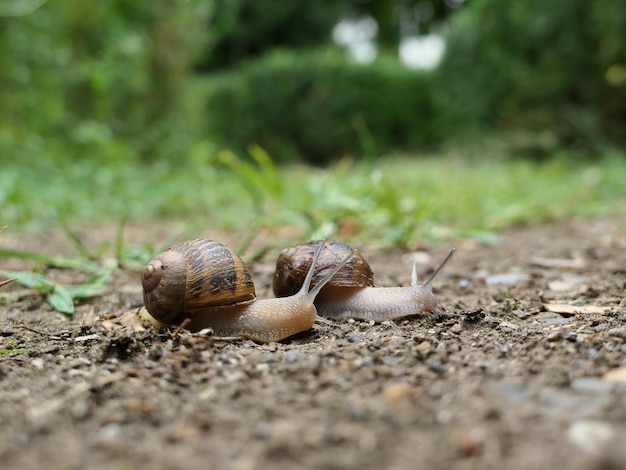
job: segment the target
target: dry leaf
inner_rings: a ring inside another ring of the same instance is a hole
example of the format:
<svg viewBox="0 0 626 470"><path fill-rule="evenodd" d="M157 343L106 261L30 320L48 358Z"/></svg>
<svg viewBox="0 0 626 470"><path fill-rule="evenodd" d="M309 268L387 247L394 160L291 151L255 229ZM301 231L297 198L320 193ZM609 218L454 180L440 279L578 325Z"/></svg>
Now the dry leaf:
<svg viewBox="0 0 626 470"><path fill-rule="evenodd" d="M546 310L554 313L558 313L566 316L570 316L578 314L603 314L611 308L594 305L584 305L580 306L565 304L553 303L549 303L544 305Z"/></svg>
<svg viewBox="0 0 626 470"><path fill-rule="evenodd" d="M553 258L549 258L535 257L531 262L533 265L546 268L556 268L577 269L581 269L585 267L586 263L584 259L580 258L570 259Z"/></svg>
<svg viewBox="0 0 626 470"><path fill-rule="evenodd" d="M105 320L101 323L107 330L124 329L129 329L132 331L137 332L144 331L145 329L143 322L138 313L136 309L132 310L133 311L126 312L119 316L109 320Z"/></svg>

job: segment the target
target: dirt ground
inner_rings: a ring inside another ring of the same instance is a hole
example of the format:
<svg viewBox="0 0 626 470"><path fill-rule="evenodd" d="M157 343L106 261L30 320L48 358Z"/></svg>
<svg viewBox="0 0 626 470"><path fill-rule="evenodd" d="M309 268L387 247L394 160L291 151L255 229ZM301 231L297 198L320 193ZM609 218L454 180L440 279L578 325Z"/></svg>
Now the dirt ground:
<svg viewBox="0 0 626 470"><path fill-rule="evenodd" d="M119 319L142 301L138 270L118 270L102 295L80 305L72 319L53 312L41 298L27 294L0 304L0 348L29 351L0 355L0 461L4 468L91 469L177 468L448 469L626 469L626 217L515 229L489 244L471 240L450 240L437 245L421 244L415 252L361 248L376 273L378 285L408 284L411 261L416 258L423 279L454 244L459 250L435 284L441 311L377 325L353 320L317 325L312 331L279 343L258 344L248 340L221 341L205 336L135 328ZM9 230L0 235L0 244L46 252L69 251L62 234L15 236ZM276 252L269 252L252 266L259 294L268 297ZM50 272L65 282L85 275L66 271ZM5 258L0 262L6 270L25 266L23 262ZM106 230L85 231L86 243L106 235ZM2 294L14 293L22 288L13 285L2 288Z"/></svg>

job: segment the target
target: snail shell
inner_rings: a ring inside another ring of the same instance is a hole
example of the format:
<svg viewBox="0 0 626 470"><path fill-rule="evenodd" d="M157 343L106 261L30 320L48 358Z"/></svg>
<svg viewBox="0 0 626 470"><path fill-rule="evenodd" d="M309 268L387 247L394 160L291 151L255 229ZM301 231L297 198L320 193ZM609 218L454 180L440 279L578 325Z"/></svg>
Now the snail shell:
<svg viewBox="0 0 626 470"><path fill-rule="evenodd" d="M255 288L248 268L238 255L229 247L217 241L196 239L176 245L153 258L145 267L142 280L144 292L144 303L147 309L155 319L165 324L178 325L199 310L250 303L256 299Z"/></svg>
<svg viewBox="0 0 626 470"><path fill-rule="evenodd" d="M354 253L345 264L326 285L323 291L327 291L332 287L374 287L373 273L369 265L360 252L355 251L349 246L336 240L329 240L320 254L313 275L313 285L320 281L339 262L352 253ZM310 260L321 241L315 240L288 247L281 252L277 261L273 283L274 294L278 297L292 295L299 290L310 264Z"/></svg>

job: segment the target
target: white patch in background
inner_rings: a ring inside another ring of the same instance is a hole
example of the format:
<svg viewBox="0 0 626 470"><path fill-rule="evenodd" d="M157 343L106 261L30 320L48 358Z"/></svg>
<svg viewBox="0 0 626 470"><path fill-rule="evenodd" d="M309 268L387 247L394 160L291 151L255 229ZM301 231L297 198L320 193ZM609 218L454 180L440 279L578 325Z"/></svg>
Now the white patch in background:
<svg viewBox="0 0 626 470"><path fill-rule="evenodd" d="M360 63L370 63L376 58L377 50L375 43L375 39L378 32L378 26L375 20L369 16L360 18L343 20L335 25L332 35L334 42L344 47L350 59ZM418 69L431 69L437 66L442 57L445 50L445 42L443 36L435 34L408 37L402 40L399 47L399 56L402 63L411 68Z"/></svg>
<svg viewBox="0 0 626 470"><path fill-rule="evenodd" d="M442 36L434 34L424 36L404 38L401 42L399 49L400 58L403 63L408 67L416 69L431 69L436 67L439 63L445 50L445 42Z"/></svg>

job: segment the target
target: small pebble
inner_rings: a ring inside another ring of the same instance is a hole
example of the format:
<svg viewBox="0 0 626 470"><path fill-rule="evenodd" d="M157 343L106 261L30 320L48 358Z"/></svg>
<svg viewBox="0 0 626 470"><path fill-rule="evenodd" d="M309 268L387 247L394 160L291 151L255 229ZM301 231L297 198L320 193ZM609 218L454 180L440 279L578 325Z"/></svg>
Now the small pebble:
<svg viewBox="0 0 626 470"><path fill-rule="evenodd" d="M438 373L440 373L444 372L444 365L442 361L437 359L436 359L429 362L428 365L430 369Z"/></svg>
<svg viewBox="0 0 626 470"><path fill-rule="evenodd" d="M348 342L352 343L356 343L361 341L361 339L359 335L353 334L348 337Z"/></svg>
<svg viewBox="0 0 626 470"><path fill-rule="evenodd" d="M520 327L516 324L506 321L501 321L498 326L501 328L513 330L518 330Z"/></svg>
<svg viewBox="0 0 626 470"><path fill-rule="evenodd" d="M382 359L383 363L384 363L391 366L396 366L400 363L400 359L397 357L393 357L387 356Z"/></svg>
<svg viewBox="0 0 626 470"><path fill-rule="evenodd" d="M89 404L86 399L78 399L71 405L71 412L74 417L78 419L82 419L88 416L90 411Z"/></svg>
<svg viewBox="0 0 626 470"><path fill-rule="evenodd" d="M531 277L525 273L509 273L507 274L497 274L488 276L485 280L488 285L504 284L505 285L514 285L519 283L523 281L527 281Z"/></svg>
<svg viewBox="0 0 626 470"><path fill-rule="evenodd" d="M458 433L457 440L457 451L464 457L473 457L481 455L483 452L487 438L487 433L484 427L476 427L469 429L465 429Z"/></svg>
<svg viewBox="0 0 626 470"><path fill-rule="evenodd" d="M610 391L612 387L610 383L604 382L598 377L582 377L573 380L570 384L571 389L579 392L594 393L602 393Z"/></svg>
<svg viewBox="0 0 626 470"><path fill-rule="evenodd" d="M304 359L306 356L302 353L298 351L292 350L290 350L285 353L285 360L290 363L298 361Z"/></svg>
<svg viewBox="0 0 626 470"><path fill-rule="evenodd" d="M121 436L122 432L122 427L117 423L109 423L102 427L99 432L100 437L107 441L113 440Z"/></svg>
<svg viewBox="0 0 626 470"><path fill-rule="evenodd" d="M80 357L70 362L68 365L71 368L78 368L83 366L87 366L91 365L91 361L87 358L83 357Z"/></svg>
<svg viewBox="0 0 626 470"><path fill-rule="evenodd" d="M266 363L255 364L254 371L256 372L262 376L269 374L270 370L270 365Z"/></svg>
<svg viewBox="0 0 626 470"><path fill-rule="evenodd" d="M268 363L273 363L275 360L274 354L270 353L271 354L266 354L261 357L260 362L270 364Z"/></svg>
<svg viewBox="0 0 626 470"><path fill-rule="evenodd" d="M410 386L406 384L402 383L397 383L389 385L384 389L383 394L386 400L391 403L395 403L404 396L410 391Z"/></svg>
<svg viewBox="0 0 626 470"><path fill-rule="evenodd" d="M596 420L579 420L572 423L567 432L568 439L586 453L596 455L601 454L603 450L616 436L615 429L608 423Z"/></svg>

